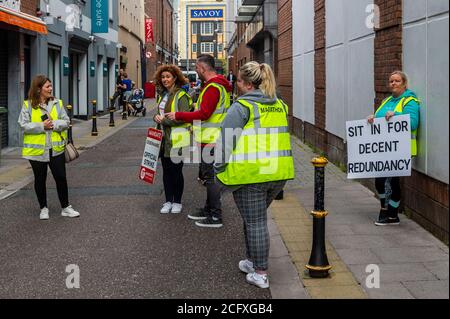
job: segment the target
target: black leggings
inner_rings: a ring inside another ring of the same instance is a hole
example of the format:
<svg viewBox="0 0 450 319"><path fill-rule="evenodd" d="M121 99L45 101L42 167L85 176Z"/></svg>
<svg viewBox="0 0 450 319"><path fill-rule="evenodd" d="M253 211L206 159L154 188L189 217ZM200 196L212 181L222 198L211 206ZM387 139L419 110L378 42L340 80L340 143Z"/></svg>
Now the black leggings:
<svg viewBox="0 0 450 319"><path fill-rule="evenodd" d="M390 178L375 178L375 185L380 199L381 207L387 209L389 204L395 208L398 208L401 199L401 195L400 178L398 177L394 177ZM390 194L388 193L387 186L389 189L389 185L391 190Z"/></svg>
<svg viewBox="0 0 450 319"><path fill-rule="evenodd" d="M65 208L69 206L68 193L68 187L67 183L65 161L65 157L64 153L56 157L52 157L50 152L50 162L42 162L34 161L30 160L35 179L34 186L35 190L41 209L47 206L46 179L47 181L47 167L49 166L53 176L56 183L57 191L60 203L62 208Z"/></svg>
<svg viewBox="0 0 450 319"><path fill-rule="evenodd" d="M161 156L161 161L163 169L163 181L165 194L166 198L166 202L176 203L181 204L182 194L183 196L184 186L183 167L184 163L182 162L177 164L173 163L170 157L165 157Z"/></svg>

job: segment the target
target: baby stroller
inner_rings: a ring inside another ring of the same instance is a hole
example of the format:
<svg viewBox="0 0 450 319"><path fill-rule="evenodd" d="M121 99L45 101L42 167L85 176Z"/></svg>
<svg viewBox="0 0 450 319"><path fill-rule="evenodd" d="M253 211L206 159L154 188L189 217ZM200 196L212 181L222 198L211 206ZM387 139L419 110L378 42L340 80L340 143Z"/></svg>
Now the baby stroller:
<svg viewBox="0 0 450 319"><path fill-rule="evenodd" d="M146 115L146 109L144 103L144 90L142 89L134 89L127 102L134 109L133 111L133 115L137 117L137 114L141 113L144 118Z"/></svg>

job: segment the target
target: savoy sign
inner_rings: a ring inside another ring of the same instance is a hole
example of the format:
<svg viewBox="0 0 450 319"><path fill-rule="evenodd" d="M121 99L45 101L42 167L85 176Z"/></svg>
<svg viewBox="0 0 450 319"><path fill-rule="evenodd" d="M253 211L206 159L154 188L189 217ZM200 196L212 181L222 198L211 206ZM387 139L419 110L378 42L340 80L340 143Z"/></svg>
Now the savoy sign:
<svg viewBox="0 0 450 319"><path fill-rule="evenodd" d="M191 10L191 18L223 18L223 9L206 10L204 9L197 9L195 10Z"/></svg>

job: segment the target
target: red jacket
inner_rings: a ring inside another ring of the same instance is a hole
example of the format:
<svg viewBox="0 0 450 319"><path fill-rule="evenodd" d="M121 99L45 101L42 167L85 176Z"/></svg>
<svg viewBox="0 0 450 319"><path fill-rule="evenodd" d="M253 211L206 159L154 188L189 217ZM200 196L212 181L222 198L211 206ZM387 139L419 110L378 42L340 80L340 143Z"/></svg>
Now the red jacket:
<svg viewBox="0 0 450 319"><path fill-rule="evenodd" d="M220 98L220 93L218 89L214 87L209 87L203 96L201 105L199 110L192 112L177 112L175 115L177 121L181 121L187 123L192 123L196 120L205 121L209 119L215 111ZM216 83L222 85L228 92L232 92L232 88L229 82L222 75L218 75L204 84L203 88L205 88L208 84L212 83Z"/></svg>

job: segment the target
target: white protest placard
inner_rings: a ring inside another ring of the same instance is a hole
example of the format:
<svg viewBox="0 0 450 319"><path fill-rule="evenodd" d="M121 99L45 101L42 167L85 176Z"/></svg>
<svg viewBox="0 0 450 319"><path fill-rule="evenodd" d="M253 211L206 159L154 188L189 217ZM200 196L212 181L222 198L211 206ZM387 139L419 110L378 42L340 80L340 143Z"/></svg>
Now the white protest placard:
<svg viewBox="0 0 450 319"><path fill-rule="evenodd" d="M163 131L152 128L151 127L148 131L144 152L139 175L140 179L148 183L153 184L156 172L159 153L160 151L160 147L163 135Z"/></svg>
<svg viewBox="0 0 450 319"><path fill-rule="evenodd" d="M384 118L379 118L375 119L373 124L369 124L366 119L346 122L346 127L348 160L347 167L348 179L359 179L385 177L407 176L411 176L411 137L410 114L407 115L395 116L388 121Z"/></svg>

